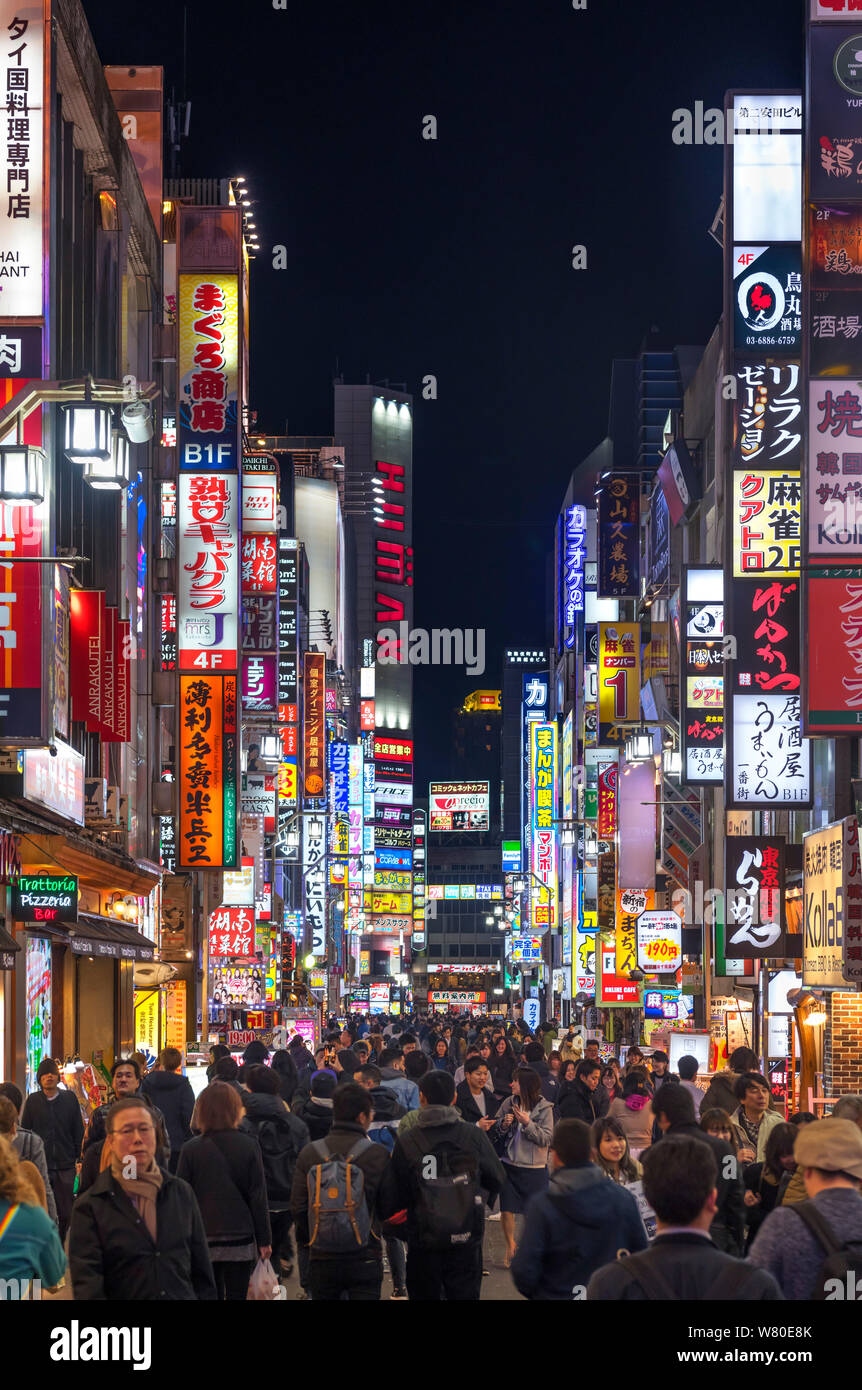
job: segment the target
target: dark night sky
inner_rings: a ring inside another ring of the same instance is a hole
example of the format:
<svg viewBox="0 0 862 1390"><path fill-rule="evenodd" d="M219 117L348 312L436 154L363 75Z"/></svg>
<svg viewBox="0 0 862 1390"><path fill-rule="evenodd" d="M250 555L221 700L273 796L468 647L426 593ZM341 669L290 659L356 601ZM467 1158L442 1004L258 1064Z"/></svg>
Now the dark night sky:
<svg viewBox="0 0 862 1390"><path fill-rule="evenodd" d="M362 0L290 0L284 12L261 0L188 5L188 80L193 119L181 166L184 176L247 176L263 250L252 271L252 405L264 430L331 434L335 364L349 382L390 378L415 392L414 517L417 626L486 628L488 672L477 684L495 684L502 646L545 642L545 560L558 507L574 465L606 434L610 360L634 355L651 323L676 343L705 343L720 313L721 253L707 233L721 195L722 150L672 143L673 109L720 106L726 88L799 86L802 72L803 0L589 0L586 11L573 11L569 0ZM181 81L182 9L177 0L118 7L115 0L83 0L104 62L163 63L169 83ZM418 781L448 773L449 711L471 683L450 668L418 670L415 678ZM439 400L421 401L421 379L428 372L438 377ZM421 119L430 112L439 119L438 141L421 140ZM274 271L268 247L285 244L289 269ZM587 246L588 270L571 269L571 247Z"/></svg>

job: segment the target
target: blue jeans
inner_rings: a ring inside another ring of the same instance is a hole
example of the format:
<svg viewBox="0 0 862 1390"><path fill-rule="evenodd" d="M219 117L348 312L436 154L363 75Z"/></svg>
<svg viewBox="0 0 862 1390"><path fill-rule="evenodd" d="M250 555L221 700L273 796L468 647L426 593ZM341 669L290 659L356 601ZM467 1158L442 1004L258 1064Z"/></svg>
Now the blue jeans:
<svg viewBox="0 0 862 1390"><path fill-rule="evenodd" d="M385 1243L387 1256L390 1266L393 1284L396 1289L404 1289L406 1285L406 1247L404 1242L395 1238L387 1238Z"/></svg>

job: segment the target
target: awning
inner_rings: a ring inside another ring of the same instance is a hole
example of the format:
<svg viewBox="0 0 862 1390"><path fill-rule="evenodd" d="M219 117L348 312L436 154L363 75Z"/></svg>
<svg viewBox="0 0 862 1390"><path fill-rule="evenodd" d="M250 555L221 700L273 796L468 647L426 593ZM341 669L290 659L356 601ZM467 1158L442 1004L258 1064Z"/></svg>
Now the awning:
<svg viewBox="0 0 862 1390"><path fill-rule="evenodd" d="M70 943L73 953L89 956L152 962L156 957L156 946L134 928L125 924L91 914L79 912L77 923L71 928Z"/></svg>
<svg viewBox="0 0 862 1390"><path fill-rule="evenodd" d="M10 970L15 968L15 954L21 950L20 943L0 925L0 970Z"/></svg>

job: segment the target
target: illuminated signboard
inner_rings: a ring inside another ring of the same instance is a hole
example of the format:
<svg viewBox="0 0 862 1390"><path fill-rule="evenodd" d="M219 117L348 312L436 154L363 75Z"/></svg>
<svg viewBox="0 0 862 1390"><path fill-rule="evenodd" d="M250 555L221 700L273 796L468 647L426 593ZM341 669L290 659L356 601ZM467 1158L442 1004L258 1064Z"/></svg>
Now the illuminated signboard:
<svg viewBox="0 0 862 1390"><path fill-rule="evenodd" d="M400 762L412 762L414 749L412 740L383 732L375 734L374 743L374 755L375 761L379 759L391 759Z"/></svg>
<svg viewBox="0 0 862 1390"><path fill-rule="evenodd" d="M243 710L275 713L277 708L277 690L276 657L263 655L244 655L242 659L243 683Z"/></svg>
<svg viewBox="0 0 862 1390"><path fill-rule="evenodd" d="M725 712L724 689L724 574L720 567L684 567L682 577L681 620L681 733L683 780L690 785L721 783L724 776L724 730ZM709 704L703 697L704 683L708 681L713 695Z"/></svg>
<svg viewBox="0 0 862 1390"><path fill-rule="evenodd" d="M655 891L651 889L639 890L626 889L617 891L616 901L615 972L618 976L628 978L637 965L637 921L641 914L655 909Z"/></svg>
<svg viewBox="0 0 862 1390"><path fill-rule="evenodd" d="M43 921L76 922L78 910L78 879L74 876L50 874L20 875L12 890L12 916L15 920L39 922Z"/></svg>
<svg viewBox="0 0 862 1390"><path fill-rule="evenodd" d="M311 823L319 818L312 812L303 815L303 891L306 944L311 953L316 956L323 956L326 951L326 900L325 857L326 849L324 837L320 835L313 839L311 835Z"/></svg>
<svg viewBox="0 0 862 1390"><path fill-rule="evenodd" d="M740 245L733 248L734 341L737 352L799 352L801 348L802 326L801 301L802 294L801 249L799 245L781 246L752 246Z"/></svg>
<svg viewBox="0 0 862 1390"><path fill-rule="evenodd" d="M664 973L675 973L682 965L682 920L676 913L669 911L652 911L646 910L638 916L636 924L637 958L638 968L649 974Z"/></svg>
<svg viewBox="0 0 862 1390"><path fill-rule="evenodd" d="M599 598L615 598L638 597L640 552L639 538L640 496L638 475L621 474L612 476L603 483L598 498L598 555L597 592Z"/></svg>
<svg viewBox="0 0 862 1390"><path fill-rule="evenodd" d="M278 568L277 564L278 554L276 533L269 534L244 534L242 540L242 591L244 595L255 594L276 594L278 586L277 580Z"/></svg>
<svg viewBox="0 0 862 1390"><path fill-rule="evenodd" d="M306 651L304 655L304 692L305 698L304 721L304 792L307 797L317 798L324 795L325 783L325 711L324 707L325 675L325 655Z"/></svg>
<svg viewBox="0 0 862 1390"><path fill-rule="evenodd" d="M23 795L26 800L38 802L59 815L83 826L85 822L84 799L84 757L66 744L57 739L54 744L55 756L47 748L25 749L23 757Z"/></svg>
<svg viewBox="0 0 862 1390"><path fill-rule="evenodd" d="M513 935L511 939L512 945L511 958L515 961L541 961L543 957L542 952L542 936Z"/></svg>
<svg viewBox="0 0 862 1390"><path fill-rule="evenodd" d="M489 829L490 787L486 782L431 782L429 786L429 831L484 831Z"/></svg>
<svg viewBox="0 0 862 1390"><path fill-rule="evenodd" d="M179 275L178 386L180 468L235 472L238 468L239 293L237 276L204 274Z"/></svg>
<svg viewBox="0 0 862 1390"><path fill-rule="evenodd" d="M599 622L598 630L598 744L618 742L624 737L624 731L614 725L637 721L640 713L640 625L635 623Z"/></svg>
<svg viewBox="0 0 862 1390"><path fill-rule="evenodd" d="M177 598L179 670L220 670L233 671L237 670L239 631L239 577L238 476L230 473L185 473L179 478L178 524L179 547Z"/></svg>
<svg viewBox="0 0 862 1390"><path fill-rule="evenodd" d="M808 553L816 571L816 565L855 563L862 566L862 390L858 380L829 378L809 382L809 437L806 500Z"/></svg>
<svg viewBox="0 0 862 1390"><path fill-rule="evenodd" d="M725 841L725 951L727 957L736 960L766 957L784 957L790 949L785 936L785 840L781 837L755 837L741 835L727 837Z"/></svg>
<svg viewBox="0 0 862 1390"><path fill-rule="evenodd" d="M821 575L812 567L807 582L807 693L806 732L810 734L851 734L862 725L862 571L835 578L826 571Z"/></svg>
<svg viewBox="0 0 862 1390"><path fill-rule="evenodd" d="M862 894L857 817L851 816L803 836L804 895L803 900L803 985L810 988L845 989L847 981L858 981L862 972L862 922L859 917Z"/></svg>
<svg viewBox="0 0 862 1390"><path fill-rule="evenodd" d="M251 957L255 955L255 913L247 907L223 907L210 914L208 926L208 949L210 957Z"/></svg>
<svg viewBox="0 0 862 1390"><path fill-rule="evenodd" d="M7 177L2 204L4 233L1 313L8 318L39 318L43 313L43 160L44 23L51 23L49 7L45 12L42 3L11 4L8 0L2 6L5 60L6 118L0 124L0 158ZM41 376L41 364L32 376Z"/></svg>
<svg viewBox="0 0 862 1390"><path fill-rule="evenodd" d="M756 576L771 577L799 576L801 554L801 475L798 469L765 469L752 466L745 469L735 469L733 475L733 531L734 577Z"/></svg>
<svg viewBox="0 0 862 1390"><path fill-rule="evenodd" d="M273 471L259 471L252 467L248 457L244 457L242 471L242 531L244 535L259 533L268 534L276 531L278 520L278 474Z"/></svg>
<svg viewBox="0 0 862 1390"><path fill-rule="evenodd" d="M534 722L530 727L530 799L531 821L531 871L549 891L543 891L533 883L531 887L531 925L534 935L541 926L542 932L555 925L558 890L557 869L557 830L558 780L557 725Z"/></svg>
<svg viewBox="0 0 862 1390"><path fill-rule="evenodd" d="M210 868L236 869L238 853L237 832L238 729L237 688L236 675L181 675L178 722L179 756L178 793L179 823L177 866L181 869Z"/></svg>
<svg viewBox="0 0 862 1390"><path fill-rule="evenodd" d="M805 807L811 804L811 743L801 736L801 700L799 694L736 695L733 702L731 781L727 803L734 807L758 806L773 807L790 806Z"/></svg>
<svg viewBox="0 0 862 1390"><path fill-rule="evenodd" d="M565 514L561 550L561 564L562 568L560 609L563 644L566 650L575 646L578 619L583 617L585 602L584 573L586 556L586 509L579 504L568 508Z"/></svg>

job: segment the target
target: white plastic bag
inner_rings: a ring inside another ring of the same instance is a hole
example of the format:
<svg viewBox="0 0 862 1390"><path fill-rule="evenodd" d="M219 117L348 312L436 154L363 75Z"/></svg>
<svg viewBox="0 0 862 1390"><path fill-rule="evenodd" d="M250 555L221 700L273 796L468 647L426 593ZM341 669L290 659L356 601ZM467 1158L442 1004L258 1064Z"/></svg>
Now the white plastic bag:
<svg viewBox="0 0 862 1390"><path fill-rule="evenodd" d="M286 1292L279 1283L273 1267L269 1259L259 1259L250 1278L247 1299L253 1301L275 1301L282 1300L286 1296Z"/></svg>

